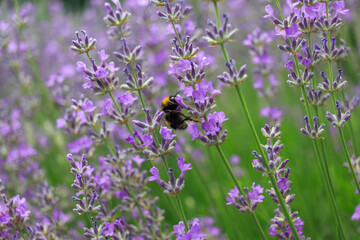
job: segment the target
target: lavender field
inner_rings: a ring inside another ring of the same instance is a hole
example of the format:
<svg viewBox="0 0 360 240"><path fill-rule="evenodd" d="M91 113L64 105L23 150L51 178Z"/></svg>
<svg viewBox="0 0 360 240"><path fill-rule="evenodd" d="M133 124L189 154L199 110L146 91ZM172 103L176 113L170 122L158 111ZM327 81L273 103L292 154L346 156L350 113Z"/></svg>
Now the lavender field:
<svg viewBox="0 0 360 240"><path fill-rule="evenodd" d="M312 0L76 0L2 0L0 7L0 239L40 240L45 239L190 240L327 239L360 239L360 26L360 1Z"/></svg>

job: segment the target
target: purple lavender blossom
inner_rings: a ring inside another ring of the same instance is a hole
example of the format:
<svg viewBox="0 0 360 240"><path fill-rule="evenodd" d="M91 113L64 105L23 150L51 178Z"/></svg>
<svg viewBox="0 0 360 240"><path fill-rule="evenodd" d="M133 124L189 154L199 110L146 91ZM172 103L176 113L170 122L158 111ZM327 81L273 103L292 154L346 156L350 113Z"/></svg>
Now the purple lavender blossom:
<svg viewBox="0 0 360 240"><path fill-rule="evenodd" d="M181 172L179 178L175 179L172 168L170 168L168 172L169 178L170 179L168 183L162 180L161 179L159 175L159 170L155 167L150 168L150 172L153 176L148 177L148 181L154 181L158 183L160 187L164 189L164 193L165 193L171 196L175 196L179 194L184 187L185 185L185 180L184 182L186 170L187 171L192 169L191 164L190 162L186 164L184 158L181 157L177 159L178 164L178 168L179 168Z"/></svg>
<svg viewBox="0 0 360 240"><path fill-rule="evenodd" d="M185 230L185 226L183 222L184 221L180 221L178 225L174 225L173 227L174 231L172 232L176 235L176 239L179 240L203 240L207 238L206 234L201 232L199 223L199 219L194 219L191 224L191 226L188 232L186 234Z"/></svg>
<svg viewBox="0 0 360 240"><path fill-rule="evenodd" d="M213 145L219 145L223 143L226 139L227 135L227 130L223 130L223 122L229 119L225 117L225 116L224 112L212 112L214 113L209 113L206 118L202 118L202 122L201 127L204 133L205 134L200 134L199 130L197 125L192 125L189 130L193 140L197 138L204 143L210 146Z"/></svg>
<svg viewBox="0 0 360 240"><path fill-rule="evenodd" d="M351 220L356 221L358 221L360 224L360 204L358 205L357 205L353 214L351 217Z"/></svg>
<svg viewBox="0 0 360 240"><path fill-rule="evenodd" d="M326 113L326 119L335 127L343 127L346 122L350 119L351 115L350 111L349 110L344 113L341 112L341 107L340 102L336 101L336 106L337 112L336 114L332 114L329 112Z"/></svg>
<svg viewBox="0 0 360 240"><path fill-rule="evenodd" d="M264 196L259 194L263 193L264 189L264 188L259 185L255 185L255 183L253 183L251 192L246 186L244 189L245 196L243 195L239 195L240 193L236 186L233 190L232 188L229 193L228 192L229 197L226 197L227 203L227 205L234 205L240 212L245 213L252 213L256 208L259 202L263 202Z"/></svg>

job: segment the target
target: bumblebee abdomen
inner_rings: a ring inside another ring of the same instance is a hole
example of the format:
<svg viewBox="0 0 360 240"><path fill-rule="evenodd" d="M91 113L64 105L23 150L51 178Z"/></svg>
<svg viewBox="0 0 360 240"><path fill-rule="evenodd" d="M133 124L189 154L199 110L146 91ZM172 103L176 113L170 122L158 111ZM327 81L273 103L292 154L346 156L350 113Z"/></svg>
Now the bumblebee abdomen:
<svg viewBox="0 0 360 240"><path fill-rule="evenodd" d="M185 130L188 126L187 122L186 121L186 117L179 111L166 111L165 114L165 122L172 128L176 130L178 129L181 130Z"/></svg>

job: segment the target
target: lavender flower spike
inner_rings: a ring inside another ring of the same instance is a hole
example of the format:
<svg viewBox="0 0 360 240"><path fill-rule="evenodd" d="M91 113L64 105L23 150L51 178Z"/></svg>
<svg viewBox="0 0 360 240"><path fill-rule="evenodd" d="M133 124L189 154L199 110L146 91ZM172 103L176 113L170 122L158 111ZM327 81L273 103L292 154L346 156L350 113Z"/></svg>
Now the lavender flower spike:
<svg viewBox="0 0 360 240"><path fill-rule="evenodd" d="M206 118L202 118L202 123L201 127L204 133L205 134L200 134L199 130L197 125L193 124L190 129L191 129L191 134L193 139L197 138L204 143L209 146L218 145L222 144L226 139L227 135L227 130L223 130L223 122L229 119L224 117L225 116L224 112L215 112L213 113L209 113Z"/></svg>
<svg viewBox="0 0 360 240"><path fill-rule="evenodd" d="M114 13L113 9L112 9L110 4L106 2L104 5L108 12L108 13L104 18L105 23L107 23L108 27L111 26L115 27L119 27L123 25L129 21L131 16L131 13L126 11L123 11L120 4L117 4L117 7Z"/></svg>
<svg viewBox="0 0 360 240"><path fill-rule="evenodd" d="M331 122L331 124L335 127L339 127L337 128L343 127L346 122L350 119L351 115L350 111L349 110L344 113L341 113L341 105L339 101L336 101L336 106L337 112L336 114L332 114L329 112L326 113L326 119Z"/></svg>
<svg viewBox="0 0 360 240"><path fill-rule="evenodd" d="M176 240L186 240L190 239L195 240L203 240L207 239L207 238L206 234L201 232L200 230L199 219L194 219L191 224L189 220L190 229L186 234L185 230L185 226L183 221L180 221L178 225L174 225L173 228L174 229L173 234L174 232L176 236Z"/></svg>
<svg viewBox="0 0 360 240"><path fill-rule="evenodd" d="M161 138L161 142L160 146L156 147L156 146L153 142L152 137L148 134L146 134L142 137L147 136L147 139L149 139L148 144L146 144L147 148L142 152L150 159L154 159L161 156L166 154L174 149L176 144L176 140L173 140L176 135L177 134L171 134L173 130L166 127L161 127L160 132Z"/></svg>
<svg viewBox="0 0 360 240"><path fill-rule="evenodd" d="M240 195L239 197L239 191L236 186L233 190L232 188L229 193L228 192L229 197L226 197L227 203L227 205L234 205L240 212L245 213L250 213L254 211L256 209L258 202L263 202L264 196L259 194L263 193L264 188L259 185L255 186L254 182L252 186L252 191L250 191L246 186L244 189L246 196Z"/></svg>
<svg viewBox="0 0 360 240"><path fill-rule="evenodd" d="M235 60L231 59L230 58L230 62L226 62L226 65L229 71L227 72L223 72L223 75L218 76L218 79L222 82L231 86L235 86L242 83L247 77L246 70L247 66L246 64L242 66L239 70L239 72L236 68L236 64Z"/></svg>
<svg viewBox="0 0 360 240"><path fill-rule="evenodd" d="M150 172L153 176L148 177L148 181L154 181L158 183L160 187L164 189L164 193L169 195L171 196L175 196L179 194L184 187L185 185L184 179L185 177L185 172L192 169L191 164L190 162L186 164L184 158L180 157L178 159L177 158L178 166L181 172L179 178L175 179L172 168L170 168L168 172L169 178L169 182L166 182L160 179L159 172L157 168L153 166L150 170Z"/></svg>
<svg viewBox="0 0 360 240"><path fill-rule="evenodd" d="M161 119L164 114L164 112L159 110L155 113L153 117L151 117L150 112L148 109L143 109L146 115L145 122L140 121L136 120L133 120L133 123L139 127L143 129L144 132L148 133L152 133L159 127Z"/></svg>
<svg viewBox="0 0 360 240"><path fill-rule="evenodd" d="M269 138L281 138L279 137L283 134L282 133L280 130L280 124L278 124L274 127L270 128L271 127L267 124L264 124L266 125L262 128L261 129L262 134L263 132L264 137Z"/></svg>
<svg viewBox="0 0 360 240"><path fill-rule="evenodd" d="M306 116L304 117L305 123L305 127L300 129L301 132L305 135L313 139L325 139L320 135L324 132L325 126L325 124L321 124L319 127L318 118L319 117L315 117L313 118L314 124L313 129L311 129L308 116Z"/></svg>
<svg viewBox="0 0 360 240"><path fill-rule="evenodd" d="M231 24L229 22L228 24L229 16L225 14L222 16L224 17L224 21L223 25L220 29L210 20L208 20L208 24L211 28L212 26L212 31L207 29L206 28L206 32L207 36L202 37L209 43L213 46L221 44L226 42L233 41L232 38L238 30L236 28L232 30L231 28Z"/></svg>
<svg viewBox="0 0 360 240"><path fill-rule="evenodd" d="M83 33L84 37L84 39L81 38L78 31L76 34L77 39L72 41L73 45L73 46L70 47L70 49L78 53L78 54L87 53L95 48L96 41L97 40L89 37L88 36L84 30L80 31Z"/></svg>

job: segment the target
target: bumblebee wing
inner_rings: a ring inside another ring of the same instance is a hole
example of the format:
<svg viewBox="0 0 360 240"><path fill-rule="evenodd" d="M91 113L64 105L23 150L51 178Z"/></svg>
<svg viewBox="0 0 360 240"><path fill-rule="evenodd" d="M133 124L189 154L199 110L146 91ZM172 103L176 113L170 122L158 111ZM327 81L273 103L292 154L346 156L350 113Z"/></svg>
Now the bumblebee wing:
<svg viewBox="0 0 360 240"><path fill-rule="evenodd" d="M186 122L186 117L182 112L178 111L170 110L172 111L166 111L165 117L165 121L167 125L176 130L178 129L183 130L187 128L188 126L188 124Z"/></svg>

